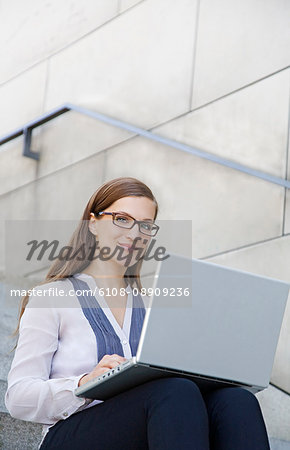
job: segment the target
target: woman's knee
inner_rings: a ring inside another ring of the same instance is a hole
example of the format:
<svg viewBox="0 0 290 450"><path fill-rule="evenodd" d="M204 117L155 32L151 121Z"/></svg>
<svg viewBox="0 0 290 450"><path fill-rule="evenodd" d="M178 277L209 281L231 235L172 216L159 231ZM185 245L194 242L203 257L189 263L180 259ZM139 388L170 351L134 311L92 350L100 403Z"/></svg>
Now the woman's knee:
<svg viewBox="0 0 290 450"><path fill-rule="evenodd" d="M163 378L146 383L149 390L145 402L145 407L151 417L154 412L157 413L157 417L162 417L169 422L175 419L176 421L176 416L180 417L181 422L186 420L193 425L196 424L203 429L207 429L208 425L208 419L206 407L200 391L197 385L193 381L183 378L171 377L169 378Z"/></svg>
<svg viewBox="0 0 290 450"><path fill-rule="evenodd" d="M250 412L248 413L260 412L260 406L258 401L254 394L244 388L236 387L231 388L225 388L219 389L211 393L207 398L208 405L212 408L221 408L224 410L230 409L237 412L239 411Z"/></svg>
<svg viewBox="0 0 290 450"><path fill-rule="evenodd" d="M200 391L197 385L192 381L188 379L179 377L170 377L154 380L148 383L152 393L159 397L161 396L170 397L174 399L178 398L179 399L189 398L192 399L193 397L202 399Z"/></svg>
<svg viewBox="0 0 290 450"><path fill-rule="evenodd" d="M235 387L231 388L226 388L221 390L221 396L225 398L227 400L231 402L234 402L235 404L240 403L245 405L248 404L252 406L257 405L259 405L258 401L254 394L251 392L243 388L239 387Z"/></svg>

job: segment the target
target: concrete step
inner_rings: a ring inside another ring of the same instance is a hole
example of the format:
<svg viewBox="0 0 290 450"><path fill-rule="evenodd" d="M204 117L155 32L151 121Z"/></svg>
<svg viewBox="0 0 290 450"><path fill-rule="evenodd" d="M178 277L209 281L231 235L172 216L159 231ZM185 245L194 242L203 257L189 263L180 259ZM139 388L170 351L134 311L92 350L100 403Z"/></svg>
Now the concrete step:
<svg viewBox="0 0 290 450"><path fill-rule="evenodd" d="M5 394L7 387L7 382L3 380L0 380L0 413L4 412L4 413L8 412L5 405L4 400Z"/></svg>
<svg viewBox="0 0 290 450"><path fill-rule="evenodd" d="M37 450L41 439L42 425L22 421L11 418L8 413L0 413L0 450ZM280 440L274 438L270 438L270 442L271 450L290 450L290 442Z"/></svg>
<svg viewBox="0 0 290 450"><path fill-rule="evenodd" d="M256 395L260 404L266 425L268 435L281 441L290 442L290 396L284 392L278 389L275 386L271 385L268 388L260 392Z"/></svg>
<svg viewBox="0 0 290 450"><path fill-rule="evenodd" d="M290 443L289 441L285 441L273 438L270 438L270 444L271 450L290 450Z"/></svg>
<svg viewBox="0 0 290 450"><path fill-rule="evenodd" d="M14 419L7 413L0 413L0 450L37 450L40 442L41 438L42 425L22 421Z"/></svg>

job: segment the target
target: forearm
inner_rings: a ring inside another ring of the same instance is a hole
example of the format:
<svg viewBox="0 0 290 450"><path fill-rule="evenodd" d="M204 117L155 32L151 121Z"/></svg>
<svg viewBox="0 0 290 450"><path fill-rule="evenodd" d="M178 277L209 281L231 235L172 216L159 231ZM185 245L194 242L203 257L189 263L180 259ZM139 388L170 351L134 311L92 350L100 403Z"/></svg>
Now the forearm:
<svg viewBox="0 0 290 450"><path fill-rule="evenodd" d="M13 417L23 420L31 421L46 424L52 424L61 419L65 419L75 412L88 404L87 400L83 398L79 398L75 396L74 391L77 386L79 380L83 375L64 378L43 380L32 378L23 379L10 386L6 392L5 401L7 409Z"/></svg>

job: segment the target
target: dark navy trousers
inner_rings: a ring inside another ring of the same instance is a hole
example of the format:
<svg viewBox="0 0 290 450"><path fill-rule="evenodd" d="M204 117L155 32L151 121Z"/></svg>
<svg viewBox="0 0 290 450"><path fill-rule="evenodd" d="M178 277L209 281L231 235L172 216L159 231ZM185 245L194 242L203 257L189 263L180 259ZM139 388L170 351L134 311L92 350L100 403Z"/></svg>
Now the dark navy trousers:
<svg viewBox="0 0 290 450"><path fill-rule="evenodd" d="M50 429L43 442L41 450L145 450L270 450L269 444L264 422L258 401L254 395L244 389L236 387L222 388L202 394L196 384L188 379L174 377L154 380L129 390L97 405L74 414L67 419L60 421Z"/></svg>

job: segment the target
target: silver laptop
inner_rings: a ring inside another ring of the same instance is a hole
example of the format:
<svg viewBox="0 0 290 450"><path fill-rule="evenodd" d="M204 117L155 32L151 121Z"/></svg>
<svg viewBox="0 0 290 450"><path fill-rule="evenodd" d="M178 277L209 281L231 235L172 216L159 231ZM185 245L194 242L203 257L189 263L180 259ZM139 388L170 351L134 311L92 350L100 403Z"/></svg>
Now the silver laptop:
<svg viewBox="0 0 290 450"><path fill-rule="evenodd" d="M192 379L203 390L226 386L241 386L255 393L267 387L269 383L281 326L288 296L289 285L281 281L228 268L212 263L170 254L167 259L159 263L156 274L150 306L146 313L136 356L74 390L77 396L104 400L152 379L171 376L179 376Z"/></svg>

